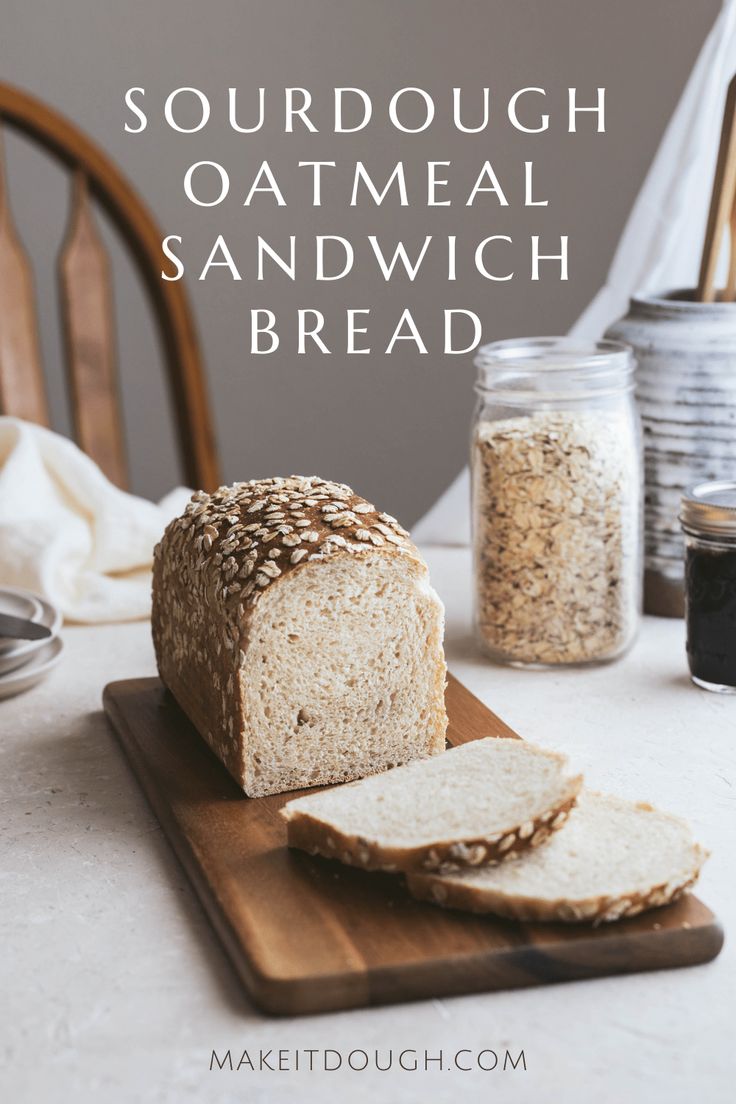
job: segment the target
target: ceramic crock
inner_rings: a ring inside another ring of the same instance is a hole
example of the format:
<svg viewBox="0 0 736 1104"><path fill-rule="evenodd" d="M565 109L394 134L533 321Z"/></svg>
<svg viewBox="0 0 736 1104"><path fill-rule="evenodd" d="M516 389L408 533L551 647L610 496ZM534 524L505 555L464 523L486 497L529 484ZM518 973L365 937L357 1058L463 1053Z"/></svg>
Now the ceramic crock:
<svg viewBox="0 0 736 1104"><path fill-rule="evenodd" d="M636 393L643 424L645 471L645 568L644 601L646 612L667 616L684 615L684 545L678 518L681 495L693 484L736 477L736 303L695 303L691 289L632 298L628 314L609 328L605 337L631 344L637 356Z"/></svg>

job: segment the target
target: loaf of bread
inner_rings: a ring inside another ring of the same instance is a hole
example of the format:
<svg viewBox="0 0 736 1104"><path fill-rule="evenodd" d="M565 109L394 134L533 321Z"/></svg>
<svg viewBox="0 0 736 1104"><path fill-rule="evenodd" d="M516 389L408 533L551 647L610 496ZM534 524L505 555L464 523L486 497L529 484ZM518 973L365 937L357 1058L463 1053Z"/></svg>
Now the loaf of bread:
<svg viewBox="0 0 736 1104"><path fill-rule="evenodd" d="M414 763L342 787L294 799L280 811L287 822L289 845L368 869L411 871L447 870L504 861L544 842L551 833L563 827L583 780L568 773L566 757L511 738L485 738L454 748L438 759Z"/></svg>
<svg viewBox="0 0 736 1104"><path fill-rule="evenodd" d="M152 634L161 678L204 739L249 796L256 796L355 779L444 751L446 723L444 700L443 607L430 585L427 566L399 523L355 494L349 487L308 476L250 481L194 495L183 516L171 522L154 554Z"/></svg>
<svg viewBox="0 0 736 1104"><path fill-rule="evenodd" d="M525 920L598 923L633 916L645 910L670 903L695 883L708 853L695 842L685 821L645 805L584 789L564 828L543 845L511 863L443 875L419 874L409 876L409 888L413 895L446 907Z"/></svg>

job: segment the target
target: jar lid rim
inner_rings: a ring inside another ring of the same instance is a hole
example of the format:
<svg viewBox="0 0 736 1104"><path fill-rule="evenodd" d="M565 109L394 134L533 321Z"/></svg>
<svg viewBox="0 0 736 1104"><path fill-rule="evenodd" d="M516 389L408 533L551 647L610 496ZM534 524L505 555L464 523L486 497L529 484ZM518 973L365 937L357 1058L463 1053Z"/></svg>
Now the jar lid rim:
<svg viewBox="0 0 736 1104"><path fill-rule="evenodd" d="M682 526L687 530L696 533L701 532L708 535L736 536L736 480L710 480L693 485L682 495L680 518Z"/></svg>
<svg viewBox="0 0 736 1104"><path fill-rule="evenodd" d="M623 342L611 339L587 340L567 335L511 338L492 342L478 348L475 359L476 368L483 370L496 366L550 372L568 372L589 369L601 369L606 366L634 367L633 347Z"/></svg>

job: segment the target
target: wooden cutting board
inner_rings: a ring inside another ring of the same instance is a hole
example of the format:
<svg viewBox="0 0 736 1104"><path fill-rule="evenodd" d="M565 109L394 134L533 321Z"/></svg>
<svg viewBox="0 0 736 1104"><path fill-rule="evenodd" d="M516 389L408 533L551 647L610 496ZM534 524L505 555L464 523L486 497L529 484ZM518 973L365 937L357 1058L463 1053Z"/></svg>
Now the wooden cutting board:
<svg viewBox="0 0 736 1104"><path fill-rule="evenodd" d="M443 910L411 899L397 876L364 872L287 849L285 828L277 811L293 794L254 799L245 797L156 678L111 683L104 691L104 706L132 767L247 990L257 1005L273 1014L299 1014L703 963L718 955L724 936L713 914L691 894L665 908L595 929L582 926L525 924ZM488 735L516 735L452 676L448 686L449 741L454 745Z"/></svg>

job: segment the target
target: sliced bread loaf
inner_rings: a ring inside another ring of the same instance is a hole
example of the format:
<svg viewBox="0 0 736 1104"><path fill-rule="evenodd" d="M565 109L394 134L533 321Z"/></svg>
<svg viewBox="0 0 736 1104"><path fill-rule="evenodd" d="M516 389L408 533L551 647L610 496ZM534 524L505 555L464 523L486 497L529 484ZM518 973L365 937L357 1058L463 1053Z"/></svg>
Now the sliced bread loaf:
<svg viewBox="0 0 736 1104"><path fill-rule="evenodd" d="M348 785L292 800L281 811L288 823L288 845L366 868L404 871L454 869L507 859L543 842L564 823L580 789L583 778L569 775L565 757L510 738L486 738L460 746L436 758L410 764Z"/></svg>
<svg viewBox="0 0 736 1104"><path fill-rule="evenodd" d="M487 912L527 921L599 922L620 919L672 901L695 882L708 853L693 841L689 826L679 818L658 811L650 805L583 790L563 832L556 834L549 843L512 863L446 875L411 875L408 884L413 895L449 907L475 912Z"/></svg>
<svg viewBox="0 0 736 1104"><path fill-rule="evenodd" d="M400 524L345 486L310 476L253 480L194 495L185 513L168 527L154 554L152 630L160 677L209 746L250 797L355 779L444 751L447 720L444 701L443 607L429 580L428 567Z"/></svg>

